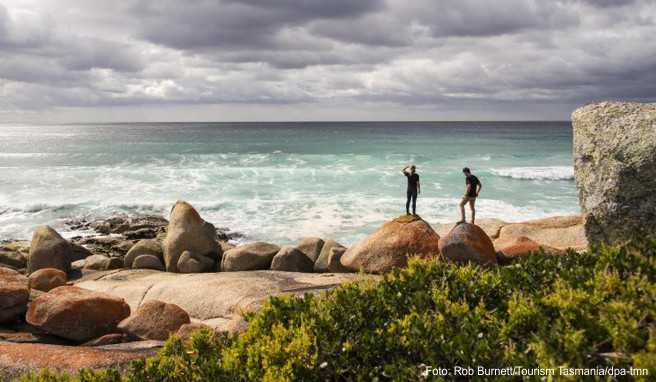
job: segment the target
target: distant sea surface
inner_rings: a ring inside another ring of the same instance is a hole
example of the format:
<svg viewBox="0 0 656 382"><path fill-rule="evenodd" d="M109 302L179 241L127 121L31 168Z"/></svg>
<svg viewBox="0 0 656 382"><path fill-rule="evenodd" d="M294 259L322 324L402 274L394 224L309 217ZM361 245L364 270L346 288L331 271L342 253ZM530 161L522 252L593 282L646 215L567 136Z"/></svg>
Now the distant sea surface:
<svg viewBox="0 0 656 382"><path fill-rule="evenodd" d="M0 239L27 239L36 225L49 224L68 237L86 233L69 231L64 223L65 219L106 217L118 213L167 215L174 201L182 198L195 206L207 221L245 234L244 241L259 240L287 243L306 236L333 238L349 244L371 232L383 222L404 212L406 180L399 171L408 163L417 164L422 190L418 203L418 213L431 223L456 221L459 217L457 206L465 186L461 169L468 165L484 184L478 203L478 218L491 217L514 221L579 212L573 175L571 126L569 122L459 122L415 123L401 122L367 123L338 122L332 123L164 123L57 125L0 125Z"/></svg>

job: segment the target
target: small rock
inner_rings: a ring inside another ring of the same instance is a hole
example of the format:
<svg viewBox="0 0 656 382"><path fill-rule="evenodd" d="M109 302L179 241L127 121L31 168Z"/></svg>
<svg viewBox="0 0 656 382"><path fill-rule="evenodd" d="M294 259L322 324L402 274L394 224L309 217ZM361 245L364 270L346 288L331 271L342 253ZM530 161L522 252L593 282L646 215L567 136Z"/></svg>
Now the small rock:
<svg viewBox="0 0 656 382"><path fill-rule="evenodd" d="M129 336L123 333L110 333L84 343L82 346L94 347L99 346L103 346L124 343L129 341Z"/></svg>
<svg viewBox="0 0 656 382"><path fill-rule="evenodd" d="M320 238L316 237L308 237L300 240L296 247L296 248L302 252L314 263L319 256L324 245L324 241Z"/></svg>
<svg viewBox="0 0 656 382"><path fill-rule="evenodd" d="M313 270L314 262L298 249L291 246L286 246L281 248L279 252L273 258L271 266L271 270L295 272L312 272Z"/></svg>
<svg viewBox="0 0 656 382"><path fill-rule="evenodd" d="M16 271L6 268L0 267L0 324L14 321L22 316L26 312L29 295L28 279Z"/></svg>
<svg viewBox="0 0 656 382"><path fill-rule="evenodd" d="M237 271L260 270L270 269L271 263L273 258L281 248L276 245L264 242L255 242L250 244L241 245L224 253L222 258L221 271Z"/></svg>
<svg viewBox="0 0 656 382"><path fill-rule="evenodd" d="M109 257L101 255L93 255L86 258L84 269L99 270L106 270L119 269L123 267L123 260L119 258L115 257Z"/></svg>
<svg viewBox="0 0 656 382"><path fill-rule="evenodd" d="M116 244L111 247L114 251L122 255L125 255L135 244L133 241L129 240L125 240Z"/></svg>
<svg viewBox="0 0 656 382"><path fill-rule="evenodd" d="M200 273L210 271L214 268L215 265L213 260L208 258L204 256L193 254L188 251L184 251L180 257L177 264L178 272L183 273Z"/></svg>
<svg viewBox="0 0 656 382"><path fill-rule="evenodd" d="M161 271L165 271L164 266L159 258L155 256L151 255L138 255L132 263L132 269L152 269Z"/></svg>
<svg viewBox="0 0 656 382"><path fill-rule="evenodd" d="M138 239L151 239L156 237L157 235L157 231L151 228L140 228L140 229L129 231L124 232L123 234L126 238L131 240Z"/></svg>
<svg viewBox="0 0 656 382"><path fill-rule="evenodd" d="M515 241L500 249L497 253L497 262L502 265L506 265L509 264L515 260L526 256L532 252L537 253L542 249L547 256L555 256L563 254L566 252L550 247L541 245L527 237L518 237Z"/></svg>
<svg viewBox="0 0 656 382"><path fill-rule="evenodd" d="M176 336L184 340L189 339L192 335L198 331L203 330L208 330L212 332L215 331L210 326L200 323L188 323L181 326L177 331Z"/></svg>
<svg viewBox="0 0 656 382"><path fill-rule="evenodd" d="M137 242L127 253L124 258L124 266L130 269L135 258L141 255L151 255L163 260L162 242L156 239L145 239Z"/></svg>
<svg viewBox="0 0 656 382"><path fill-rule="evenodd" d="M19 252L7 252L0 250L0 266L5 265L10 267L15 270L27 267L26 266L27 262L24 255Z"/></svg>
<svg viewBox="0 0 656 382"><path fill-rule="evenodd" d="M62 286L40 296L31 303L27 312L26 321L36 327L57 336L79 342L85 342L109 333L115 332L117 324L130 315L130 309L125 300L104 293L92 291L73 286Z"/></svg>
<svg viewBox="0 0 656 382"><path fill-rule="evenodd" d="M55 230L48 226L40 226L35 231L32 238L28 260L28 274L40 269L45 268L54 268L59 269L67 273L70 271L70 266L72 255L72 249L70 243L61 237Z"/></svg>
<svg viewBox="0 0 656 382"><path fill-rule="evenodd" d="M44 268L36 271L29 275L29 285L31 289L35 289L40 291L47 292L57 287L65 285L67 281L67 275L62 271L57 269L51 268Z"/></svg>
<svg viewBox="0 0 656 382"><path fill-rule="evenodd" d="M182 325L190 323L190 318L186 311L174 304L170 304L156 300L148 300L140 305L136 312L131 316L121 322L118 328L129 335L143 339L156 340L165 340L172 334L176 333Z"/></svg>

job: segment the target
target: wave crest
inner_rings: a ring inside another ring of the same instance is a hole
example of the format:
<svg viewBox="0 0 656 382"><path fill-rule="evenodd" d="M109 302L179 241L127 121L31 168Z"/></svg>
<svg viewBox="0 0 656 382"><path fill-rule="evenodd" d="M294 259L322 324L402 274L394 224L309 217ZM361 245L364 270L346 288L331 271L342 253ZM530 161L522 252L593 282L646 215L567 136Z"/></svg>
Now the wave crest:
<svg viewBox="0 0 656 382"><path fill-rule="evenodd" d="M574 180L574 168L570 166L547 166L543 167L537 166L531 167L513 167L494 169L491 170L493 174L503 177L507 177L515 179L526 180Z"/></svg>

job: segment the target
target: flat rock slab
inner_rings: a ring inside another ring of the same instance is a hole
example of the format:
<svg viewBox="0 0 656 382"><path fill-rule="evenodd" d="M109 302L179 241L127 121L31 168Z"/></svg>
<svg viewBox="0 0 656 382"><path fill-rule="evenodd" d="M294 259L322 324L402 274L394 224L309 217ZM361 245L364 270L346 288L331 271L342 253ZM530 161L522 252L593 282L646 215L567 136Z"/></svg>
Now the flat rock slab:
<svg viewBox="0 0 656 382"><path fill-rule="evenodd" d="M56 369L61 371L74 372L82 368L124 368L133 360L146 357L155 354L159 347L135 345L131 347L100 348L76 346L69 346L29 343L18 343L0 342L0 380L11 380L18 377L22 374L30 371L35 372L44 368Z"/></svg>
<svg viewBox="0 0 656 382"><path fill-rule="evenodd" d="M366 278L375 278L375 276L354 274L308 273L273 271L247 271L192 274L180 274L137 269L119 271L99 272L83 277L75 284L79 287L107 293L123 298L130 306L133 313L146 300L154 299L178 305L186 311L192 319L203 322L218 329L218 323L230 325L234 320L238 320L241 312L256 309L271 296L286 294L294 294L315 293L331 289L343 283Z"/></svg>

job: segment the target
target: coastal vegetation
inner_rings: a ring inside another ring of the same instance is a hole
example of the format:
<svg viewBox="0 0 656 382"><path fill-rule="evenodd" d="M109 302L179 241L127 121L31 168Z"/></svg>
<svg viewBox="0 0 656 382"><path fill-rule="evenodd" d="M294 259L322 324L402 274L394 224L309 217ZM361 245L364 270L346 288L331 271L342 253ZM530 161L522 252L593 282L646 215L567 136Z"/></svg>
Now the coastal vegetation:
<svg viewBox="0 0 656 382"><path fill-rule="evenodd" d="M489 268L431 260L412 259L407 268L393 270L378 281L363 281L347 284L320 295L272 297L259 311L247 315L248 327L243 333L228 335L201 330L186 341L172 336L157 356L133 362L128 370L80 371L77 375L61 374L49 371L23 376L22 381L138 381L355 380L417 380L428 366L448 368L484 366L488 368L518 366L526 369L622 367L647 369L650 375L656 374L656 241L651 240L610 247L602 246L583 253L571 251L561 256L549 256L536 251L508 266Z"/></svg>

